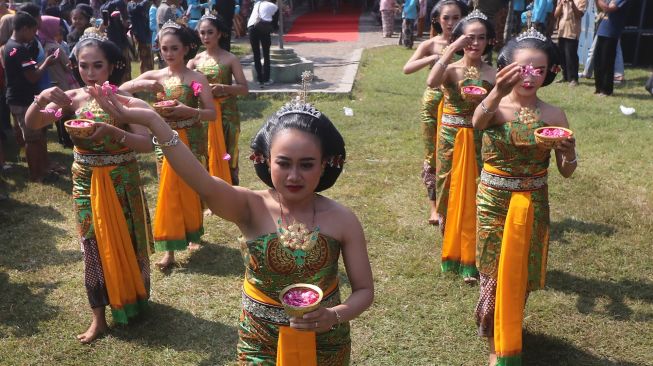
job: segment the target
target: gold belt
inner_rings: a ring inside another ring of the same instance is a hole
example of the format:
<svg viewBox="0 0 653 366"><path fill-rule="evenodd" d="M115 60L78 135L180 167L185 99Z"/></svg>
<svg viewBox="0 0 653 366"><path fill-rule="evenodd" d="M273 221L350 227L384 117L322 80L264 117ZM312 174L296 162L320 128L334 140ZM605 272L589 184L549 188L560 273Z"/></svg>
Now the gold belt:
<svg viewBox="0 0 653 366"><path fill-rule="evenodd" d="M442 113L442 125L463 128L473 128L473 124L469 121L469 117L465 117Z"/></svg>
<svg viewBox="0 0 653 366"><path fill-rule="evenodd" d="M489 187L501 190L516 192L536 191L547 185L547 174L535 176L522 177L504 176L491 173L485 170L481 171L480 179L481 183Z"/></svg>
<svg viewBox="0 0 653 366"><path fill-rule="evenodd" d="M191 127L199 122L198 118L194 117L194 118L184 120L176 121L170 121L166 120L166 121L172 129L185 129Z"/></svg>
<svg viewBox="0 0 653 366"><path fill-rule="evenodd" d="M136 153L133 151L128 151L123 153L111 154L87 154L74 150L73 153L74 161L80 164L90 166L96 167L117 165L121 165L132 161L136 159Z"/></svg>
<svg viewBox="0 0 653 366"><path fill-rule="evenodd" d="M254 316L266 322L281 325L289 325L289 318L283 307L269 304L256 300L249 296L243 290L242 295L242 299L243 309ZM320 304L323 307L330 307L335 306L341 303L340 298L339 288L336 289L324 297Z"/></svg>

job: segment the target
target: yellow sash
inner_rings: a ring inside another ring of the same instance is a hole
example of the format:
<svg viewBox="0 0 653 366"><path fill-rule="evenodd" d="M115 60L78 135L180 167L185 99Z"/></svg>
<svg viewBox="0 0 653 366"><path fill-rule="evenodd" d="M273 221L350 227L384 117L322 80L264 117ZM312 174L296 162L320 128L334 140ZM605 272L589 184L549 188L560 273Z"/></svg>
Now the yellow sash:
<svg viewBox="0 0 653 366"><path fill-rule="evenodd" d="M279 326L279 336L277 346L277 351L276 366L317 366L316 333L309 331L299 331L287 326ZM250 297L260 302L276 306L282 306L279 302L271 298L251 284L245 279L243 287L246 294ZM338 284L336 280L324 293L326 297L338 288Z"/></svg>
<svg viewBox="0 0 653 366"><path fill-rule="evenodd" d="M528 262L531 238L534 221L534 209L531 197L531 192L512 192L509 207L504 227L498 271L494 320L494 332L495 350L498 358L497 366L516 366L521 364L523 314L525 305L528 275ZM507 174L485 163L484 169L491 173L505 176Z"/></svg>
<svg viewBox="0 0 653 366"><path fill-rule="evenodd" d="M115 322L126 323L128 318L134 315L138 312L134 305L148 298L141 274L125 217L110 175L115 166L106 166L104 167L94 167L92 172L90 189L93 225L97 242L99 254L110 304Z"/></svg>
<svg viewBox="0 0 653 366"><path fill-rule="evenodd" d="M437 161L438 141L439 132L440 130L443 111L444 105L444 98L442 98L438 106L436 124L436 128L434 136L435 141L434 142L435 149L433 159L434 157L434 161ZM436 166L437 168L437 164L436 162ZM436 175L437 177L437 173L436 171Z"/></svg>
<svg viewBox="0 0 653 366"><path fill-rule="evenodd" d="M459 263L465 268L475 266L476 228L476 194L478 171L475 149L474 132L473 128L459 128L455 138L453 156L447 214L445 224L442 253L443 271L449 266Z"/></svg>
<svg viewBox="0 0 653 366"><path fill-rule="evenodd" d="M188 233L196 233L201 230L203 220L201 203L198 194L189 187L176 173L164 157L161 169L156 211L154 225L154 237L155 241L178 242L176 249L184 249L187 245L186 239ZM189 145L187 134L184 129L177 130L180 139L184 144Z"/></svg>
<svg viewBox="0 0 653 366"><path fill-rule="evenodd" d="M214 104L217 115L215 121L208 123L208 163L209 173L213 176L220 178L230 184L232 184L231 175L229 167L229 161L223 158L227 152L222 123L222 103L227 97L221 97L219 98L214 98Z"/></svg>

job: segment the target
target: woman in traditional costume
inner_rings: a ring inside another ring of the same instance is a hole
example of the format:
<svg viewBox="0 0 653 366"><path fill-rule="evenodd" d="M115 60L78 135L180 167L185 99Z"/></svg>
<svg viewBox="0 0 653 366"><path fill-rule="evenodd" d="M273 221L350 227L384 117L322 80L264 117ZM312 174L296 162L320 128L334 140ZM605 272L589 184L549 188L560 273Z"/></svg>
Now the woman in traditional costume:
<svg viewBox="0 0 653 366"><path fill-rule="evenodd" d="M404 74L411 74L428 66L432 68L450 42L453 29L460 19L467 14L467 5L457 0L446 0L438 3L431 12L432 28L437 35L421 43L415 52L407 62L403 69ZM438 122L442 112L442 93L439 87L433 88L427 87L423 95L420 111L420 119L422 123L422 128L425 156L421 175L423 182L426 187L430 205L430 215L427 223L434 225L438 224L435 202L436 193L435 188L435 167L435 155L437 140Z"/></svg>
<svg viewBox="0 0 653 366"><path fill-rule="evenodd" d="M538 88L552 83L559 68L559 58L555 44L532 28L506 43L498 59L499 70L496 86L476 109L473 118L474 128L483 131L482 155L484 164L477 195L477 263L480 273L480 298L475 312L480 336L488 337L490 348L490 365L521 365L522 332L523 314L528 292L544 287L549 237L549 211L547 178L551 149L536 142L533 130L544 126L569 127L564 111L540 100L537 95ZM577 166L574 137L570 137L554 145L555 157L558 170L563 177L570 177Z"/></svg>
<svg viewBox="0 0 653 366"><path fill-rule="evenodd" d="M459 273L466 283L474 283L478 274L475 263L476 230L475 225L476 205L475 198L477 182L481 167L480 153L481 143L481 133L473 129L471 118L474 110L483 95L473 95L463 94L462 89L472 88L489 91L494 83L496 71L482 61L482 56L491 53L492 42L495 37L494 29L483 13L475 10L458 23L453 32L454 41L435 64L427 79L428 86L433 88L440 86L444 92L443 110L437 142L436 175L436 209L441 230L443 234L442 260L441 267L442 271ZM461 60L451 63L454 54L461 51L465 52Z"/></svg>
<svg viewBox="0 0 653 366"><path fill-rule="evenodd" d="M271 188L256 191L230 185L209 175L202 165L192 159L192 152L179 141L178 134L151 111L124 106L124 98L113 96L103 101L103 106L111 115L146 125L157 138L168 161L200 196L213 213L236 224L242 232L241 248L245 267L242 310L239 328L238 359L241 365L276 365L283 366L348 365L351 351L349 322L369 307L373 299L373 283L363 230L356 216L350 209L318 193L332 186L342 171L346 153L343 138L328 118L301 98L285 105L264 124L252 141L252 158L257 176ZM324 295L319 308L300 317L289 317L280 303L280 293L286 286L305 282L319 287ZM341 304L338 277L338 262L341 252L352 291L351 295Z"/></svg>
<svg viewBox="0 0 653 366"><path fill-rule="evenodd" d="M215 109L217 113L217 119L207 122L208 138L208 167L211 175L218 177L231 184L238 185L239 181L238 176L238 140L240 132L240 117L237 105L237 95L247 95L248 87L239 58L219 46L219 41L223 34L231 31L219 15L205 15L199 21L197 30L201 40L206 49L188 62L187 67L191 69L195 69L206 76L210 84ZM234 79L236 84L231 84Z"/></svg>
<svg viewBox="0 0 653 366"><path fill-rule="evenodd" d="M117 121L102 110L86 88L73 89L65 92L60 87L52 87L43 91L29 108L26 115L27 126L32 129L39 129L58 120L62 114L75 113L77 118L92 120L96 131L88 138L73 138L74 148L74 161L72 167L72 193L81 244L84 255L84 281L89 302L92 309L92 322L87 331L76 337L83 343L89 343L106 330L105 306L110 305L114 323L124 324L142 312L148 301L150 284L149 257L152 247L152 237L148 212L135 152L150 152L152 147L147 129L142 126ZM105 90L116 87L110 83L119 82L125 69L125 61L120 50L94 28L89 28L77 44L75 56L79 75L87 87L103 83ZM130 98L125 100L132 107L147 108L147 104L137 99Z"/></svg>
<svg viewBox="0 0 653 366"><path fill-rule="evenodd" d="M207 159L207 137L201 121L214 120L216 115L213 103L211 89L205 76L186 67L186 62L196 55L199 44L196 34L188 28L173 21L168 21L162 27L158 35L161 53L168 66L162 69L148 71L133 80L121 85L120 89L131 93L138 92L155 92L157 101L167 101L173 105L158 109L167 123L179 133L180 138L193 152L196 160L205 166ZM174 251L197 248L204 231L203 224L202 204L198 195L178 175L165 158L158 145L155 149L157 157L159 176L159 186L154 225L155 250L165 252L164 257L156 264L160 270L166 270L175 264Z"/></svg>

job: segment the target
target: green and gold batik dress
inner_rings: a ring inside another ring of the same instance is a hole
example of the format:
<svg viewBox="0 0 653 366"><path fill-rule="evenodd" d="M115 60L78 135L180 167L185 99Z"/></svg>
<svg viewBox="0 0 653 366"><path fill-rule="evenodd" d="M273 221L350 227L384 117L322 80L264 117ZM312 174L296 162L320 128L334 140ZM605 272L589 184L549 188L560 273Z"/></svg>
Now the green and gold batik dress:
<svg viewBox="0 0 653 366"><path fill-rule="evenodd" d="M289 319L279 302L280 291L290 284L306 283L318 286L324 291L324 297L321 303L321 307L332 307L340 304L340 296L338 284L338 261L342 247L338 241L324 234L319 234L316 245L306 251L285 247L278 238L277 232L248 241L241 240L241 250L246 270L243 291L243 305L239 329L238 358L240 365L275 365L284 350L281 346L280 337L292 330L298 336L305 338L302 342L307 342L316 350L316 359L304 360L298 364L308 365L315 364L322 366L336 366L349 364L351 345L349 323L343 323L332 330L319 334L295 331L289 328Z"/></svg>
<svg viewBox="0 0 653 366"><path fill-rule="evenodd" d="M139 314L146 307L149 297L150 281L149 258L153 243L149 215L135 152L110 136L106 136L100 140L74 139L74 161L72 167L72 194L81 244L84 255L84 281L90 305L94 308L110 305L115 323L127 323L129 319ZM76 111L76 117L117 126L93 99Z"/></svg>
<svg viewBox="0 0 653 366"><path fill-rule="evenodd" d="M461 87L474 85L484 87L488 92L493 86L486 81L467 78L455 84L443 85L444 98L443 111L437 147L436 211L440 219L441 230L443 230L443 240L441 268L443 272L454 272L466 277L473 277L478 274L475 264L476 231L475 226L476 205L475 200L477 182L481 167L481 132L473 129L471 119L478 102L464 101L461 91Z"/></svg>
<svg viewBox="0 0 653 366"><path fill-rule="evenodd" d="M240 116L237 105L237 97L233 95L225 95L214 99L215 108L217 113L215 124L208 122L208 166L211 174L236 185L238 184L238 160L239 156L238 143L240 132ZM233 75L229 65L217 63L213 58L207 58L198 64L197 70L206 76L210 84L216 84L231 85Z"/></svg>
<svg viewBox="0 0 653 366"><path fill-rule="evenodd" d="M154 227L155 250L163 251L185 250L190 242L198 243L204 231L202 206L198 194L190 188L168 163L160 147L156 145L155 149L159 173L159 185ZM207 160L206 153L207 145L206 134L201 122L196 116L185 120L172 120L164 118L171 128L178 132L180 140L187 145L201 164L205 166ZM167 80L164 84L165 92L157 94L157 101L168 100L176 100L192 108L199 108L199 96L195 96L191 87L180 82L179 78L174 77Z"/></svg>
<svg viewBox="0 0 653 366"><path fill-rule="evenodd" d="M545 124L534 117L531 121L514 120L485 130L483 134L482 153L484 164L477 195L477 265L481 275L480 297L476 310L476 316L480 336L494 337L499 365L521 365L521 341L523 314L527 292L544 287L549 235L549 215L548 192L546 182L551 150L537 146L533 131Z"/></svg>

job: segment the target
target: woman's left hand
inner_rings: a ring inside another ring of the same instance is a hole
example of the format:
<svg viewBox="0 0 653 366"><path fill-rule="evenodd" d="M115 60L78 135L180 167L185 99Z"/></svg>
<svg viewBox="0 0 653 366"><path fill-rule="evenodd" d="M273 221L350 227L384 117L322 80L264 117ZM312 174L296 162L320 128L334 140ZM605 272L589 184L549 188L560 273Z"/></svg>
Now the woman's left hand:
<svg viewBox="0 0 653 366"><path fill-rule="evenodd" d="M564 156L566 161L571 161L576 158L575 147L575 138L572 136L566 139L559 142L555 145L555 150L559 152Z"/></svg>
<svg viewBox="0 0 653 366"><path fill-rule="evenodd" d="M173 106L163 108L164 113L166 118L173 120L177 120L188 119L196 115L197 115L197 109L192 108L186 105L179 101L176 102L178 103Z"/></svg>
<svg viewBox="0 0 653 366"><path fill-rule="evenodd" d="M105 123L95 123L95 129L92 135L89 136L84 138L85 139L96 141L96 140L100 140L106 136L114 136L115 131L116 127L113 126Z"/></svg>
<svg viewBox="0 0 653 366"><path fill-rule="evenodd" d="M101 86L95 86L93 87L88 87L87 91L96 101L103 110L111 116L113 117L116 122L121 125L128 124L138 124L146 126L151 122L152 114L157 115L153 110L142 108L136 108L129 106L133 98L117 94L114 94L111 90L103 91Z"/></svg>
<svg viewBox="0 0 653 366"><path fill-rule="evenodd" d="M321 307L314 311L307 313L301 318L295 318L297 317L290 318L290 327L298 330L315 332L320 333L328 331L336 324L337 318L333 310Z"/></svg>

